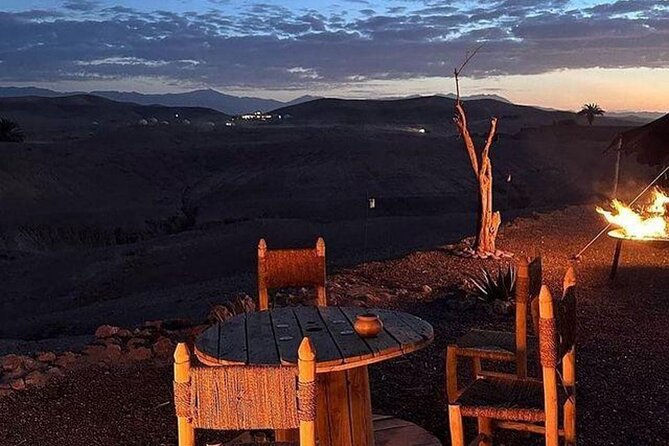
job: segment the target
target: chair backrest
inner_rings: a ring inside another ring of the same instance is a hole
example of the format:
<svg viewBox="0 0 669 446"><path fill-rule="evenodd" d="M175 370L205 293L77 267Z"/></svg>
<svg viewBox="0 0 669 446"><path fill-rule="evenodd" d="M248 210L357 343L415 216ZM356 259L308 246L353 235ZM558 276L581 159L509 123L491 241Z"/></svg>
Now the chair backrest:
<svg viewBox="0 0 669 446"><path fill-rule="evenodd" d="M530 263L526 258L522 258L518 261L515 291L515 302L516 306L515 317L516 361L517 373L520 378L525 378L527 375L527 321L528 305L530 302L534 303L538 297L539 291L541 286L542 264L541 256L537 256Z"/></svg>
<svg viewBox="0 0 669 446"><path fill-rule="evenodd" d="M565 276L562 299L554 300L547 286L543 285L540 292L539 302L540 306L539 333L539 349L543 380L546 423L546 445L558 445L558 379L557 366L562 363L561 385L566 389L569 398L565 406L565 412L570 412L574 406L575 366L575 341L576 313L575 276L573 268L569 268ZM568 429L567 425L567 418L565 415L565 433Z"/></svg>
<svg viewBox="0 0 669 446"><path fill-rule="evenodd" d="M175 353L175 380L174 387L176 412L179 420L188 420L188 426L191 430L197 428L227 430L300 429L300 446L315 446L316 391L315 370L315 352L309 338L304 338L298 349L298 366L223 366L211 367L198 364L191 366L189 353L185 344L179 344ZM188 441L182 442L181 427L179 446L192 446ZM188 360L184 361L184 351Z"/></svg>
<svg viewBox="0 0 669 446"><path fill-rule="evenodd" d="M258 282L259 310L267 310L269 306L269 290L279 288L305 286L316 288L317 306L327 306L325 290L326 275L325 244L322 238L318 238L315 248L299 249L287 249L269 250L264 239L260 240L258 247Z"/></svg>

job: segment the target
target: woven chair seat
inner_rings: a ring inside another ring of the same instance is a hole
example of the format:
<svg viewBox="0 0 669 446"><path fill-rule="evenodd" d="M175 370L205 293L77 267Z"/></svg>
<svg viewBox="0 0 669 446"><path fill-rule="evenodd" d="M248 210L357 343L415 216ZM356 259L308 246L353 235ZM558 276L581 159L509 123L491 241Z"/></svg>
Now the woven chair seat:
<svg viewBox="0 0 669 446"><path fill-rule="evenodd" d="M515 333L511 332L484 330L471 330L457 340L456 344L458 348L458 353L466 355L476 356L488 359L514 361L516 350ZM536 353L537 345L537 338L528 336L527 341L528 354Z"/></svg>
<svg viewBox="0 0 669 446"><path fill-rule="evenodd" d="M299 443L291 442L268 442L266 443L261 443L262 444L268 446L299 446ZM236 443L230 446L239 446L252 445L256 445L260 443L246 442L244 443Z"/></svg>
<svg viewBox="0 0 669 446"><path fill-rule="evenodd" d="M479 378L466 388L453 404L459 405L463 416L474 417L487 417L502 420L537 422L545 421L543 385L540 381L490 378ZM562 407L567 398L563 388L558 386L559 407Z"/></svg>

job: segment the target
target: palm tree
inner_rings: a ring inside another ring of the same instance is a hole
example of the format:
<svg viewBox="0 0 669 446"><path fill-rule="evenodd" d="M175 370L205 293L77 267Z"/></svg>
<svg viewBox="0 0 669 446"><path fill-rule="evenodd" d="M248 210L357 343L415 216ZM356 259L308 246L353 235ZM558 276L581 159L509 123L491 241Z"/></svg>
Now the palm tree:
<svg viewBox="0 0 669 446"><path fill-rule="evenodd" d="M8 119L4 118L0 118L0 142L22 142L25 140L25 136L22 130L17 123Z"/></svg>
<svg viewBox="0 0 669 446"><path fill-rule="evenodd" d="M593 123L595 116L602 116L605 112L599 105L595 103L590 104L584 104L581 110L577 113L580 115L585 115L590 126Z"/></svg>

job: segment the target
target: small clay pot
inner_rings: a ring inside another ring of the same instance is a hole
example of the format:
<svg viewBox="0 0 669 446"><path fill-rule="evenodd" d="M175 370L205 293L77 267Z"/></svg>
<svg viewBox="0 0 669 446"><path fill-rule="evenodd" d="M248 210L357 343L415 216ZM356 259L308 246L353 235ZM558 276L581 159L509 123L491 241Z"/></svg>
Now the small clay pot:
<svg viewBox="0 0 669 446"><path fill-rule="evenodd" d="M368 338L375 337L380 333L383 328L383 323L376 314L368 313L357 315L354 325L354 329L361 337Z"/></svg>

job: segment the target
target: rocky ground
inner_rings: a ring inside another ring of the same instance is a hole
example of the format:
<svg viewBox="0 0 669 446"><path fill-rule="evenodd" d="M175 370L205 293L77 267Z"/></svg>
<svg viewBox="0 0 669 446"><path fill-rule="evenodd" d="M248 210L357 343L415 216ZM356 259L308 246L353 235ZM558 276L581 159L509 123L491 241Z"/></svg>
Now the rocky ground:
<svg viewBox="0 0 669 446"><path fill-rule="evenodd" d="M44 352L27 356L3 356L0 390L0 444L5 445L51 444L56 445L148 445L177 444L171 393L170 353L175 341L192 339L202 327L202 321L166 321L129 329L107 326L98 328L94 341L81 352L59 353ZM614 243L606 237L595 244L576 265L578 280L578 304L577 389L579 443L589 445L666 445L669 438L669 428L662 420L669 408L666 397L669 378L669 304L666 297L669 275L667 251L639 244L625 244L619 274L615 284L607 281ZM435 327L435 341L430 347L409 356L370 367L374 411L402 417L427 428L449 445L447 418L444 411L443 354L446 345L470 328L512 329L513 317L472 301L463 290L467 275L510 260L476 260L454 256L447 246L414 253L398 259L367 263L330 273L328 294L331 304L351 304L403 309L426 319ZM543 254L546 283L557 293L571 254L575 254L602 225L590 207L577 207L518 220L502 229L499 246L518 255ZM542 444L541 439L515 434L501 434L497 444L514 445ZM216 443L218 436L206 432L201 438L202 443ZM279 298L291 300L290 294Z"/></svg>

